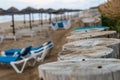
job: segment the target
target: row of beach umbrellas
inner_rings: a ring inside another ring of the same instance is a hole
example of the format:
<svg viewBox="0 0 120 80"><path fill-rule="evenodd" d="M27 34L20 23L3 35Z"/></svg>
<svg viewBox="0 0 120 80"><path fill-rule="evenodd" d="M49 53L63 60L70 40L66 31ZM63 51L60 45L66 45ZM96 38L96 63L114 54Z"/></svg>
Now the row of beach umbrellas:
<svg viewBox="0 0 120 80"><path fill-rule="evenodd" d="M24 9L20 10L14 7L10 7L9 9L5 10L1 8L0 9L0 16L9 15L12 17L12 25L11 26L13 30L13 35L15 35L15 25L14 16L17 15L24 15L24 25L26 23L25 19L25 15L28 14L29 16L29 26L31 30L32 28L32 20L31 20L33 16L33 14L38 13L39 15L39 21L41 25L43 24L42 17L43 19L42 14L44 13L49 14L49 23L51 23L51 15L53 14L58 15L58 14L62 15L66 12L69 12L67 13L72 12L77 12L82 10L76 9L72 10L74 9L60 9L56 10L51 8L47 9L42 9L44 8L37 9L30 7L28 7ZM34 20L33 21L34 23Z"/></svg>

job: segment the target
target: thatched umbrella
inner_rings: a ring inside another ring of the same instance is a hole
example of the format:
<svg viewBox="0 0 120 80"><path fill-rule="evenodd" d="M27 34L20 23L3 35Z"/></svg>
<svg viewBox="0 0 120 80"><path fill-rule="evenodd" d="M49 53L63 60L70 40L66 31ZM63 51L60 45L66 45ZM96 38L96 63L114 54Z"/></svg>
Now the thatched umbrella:
<svg viewBox="0 0 120 80"><path fill-rule="evenodd" d="M42 8L38 10L39 16L39 22L41 25L42 27L43 23L43 19L42 21L43 17L43 13L47 12Z"/></svg>
<svg viewBox="0 0 120 80"><path fill-rule="evenodd" d="M71 17L71 19L73 14L72 13L74 12L78 12L83 10L77 9L68 9L67 12L71 12Z"/></svg>
<svg viewBox="0 0 120 80"><path fill-rule="evenodd" d="M68 18L69 20L69 12L71 12L70 9L61 9L62 14L63 12L64 20Z"/></svg>
<svg viewBox="0 0 120 80"><path fill-rule="evenodd" d="M69 14L69 18L72 18L72 13L75 11L72 9L66 9L66 12L70 13Z"/></svg>
<svg viewBox="0 0 120 80"><path fill-rule="evenodd" d="M29 24L31 30L32 28L31 17L31 13L33 13L37 12L36 9L35 9L31 7L28 7L22 10L22 12L26 13L24 14L29 14Z"/></svg>
<svg viewBox="0 0 120 80"><path fill-rule="evenodd" d="M63 14L64 16L64 20L68 19L67 18L66 11L68 9L64 9L61 11L65 13Z"/></svg>
<svg viewBox="0 0 120 80"><path fill-rule="evenodd" d="M24 21L23 19L24 27L26 23L26 14L30 14L28 12L27 13L25 9L23 9L19 12L22 14L23 14Z"/></svg>
<svg viewBox="0 0 120 80"><path fill-rule="evenodd" d="M19 13L19 10L18 9L14 7L10 7L10 8L6 10L6 14L8 15L12 15L12 23L11 27L13 28L13 35L15 35L15 26L14 19L14 15Z"/></svg>
<svg viewBox="0 0 120 80"><path fill-rule="evenodd" d="M69 12L67 10L67 18L70 19L69 16Z"/></svg>
<svg viewBox="0 0 120 80"><path fill-rule="evenodd" d="M51 22L51 18L53 13L57 11L51 8L47 9L46 11L49 15L49 25Z"/></svg>
<svg viewBox="0 0 120 80"><path fill-rule="evenodd" d="M72 18L70 17L71 15L72 10L70 9L66 9L68 19Z"/></svg>
<svg viewBox="0 0 120 80"><path fill-rule="evenodd" d="M0 8L0 15L5 15L6 11L4 9Z"/></svg>
<svg viewBox="0 0 120 80"><path fill-rule="evenodd" d="M23 14L24 19L23 22L25 26L26 23L26 14L25 16L26 13L24 9L23 8L20 12L20 14Z"/></svg>
<svg viewBox="0 0 120 80"><path fill-rule="evenodd" d="M65 9L60 9L58 10L57 10L56 14L61 14L61 20L63 20L63 19L62 15L63 16L65 12Z"/></svg>

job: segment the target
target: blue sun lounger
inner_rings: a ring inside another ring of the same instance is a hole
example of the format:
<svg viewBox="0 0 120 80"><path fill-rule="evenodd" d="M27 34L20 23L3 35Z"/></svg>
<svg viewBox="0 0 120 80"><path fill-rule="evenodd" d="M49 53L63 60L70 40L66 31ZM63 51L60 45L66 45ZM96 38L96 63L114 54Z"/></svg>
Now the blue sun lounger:
<svg viewBox="0 0 120 80"><path fill-rule="evenodd" d="M51 25L52 29L53 27L53 30L62 29L69 29L71 25L71 20L62 20L64 21L52 22Z"/></svg>
<svg viewBox="0 0 120 80"><path fill-rule="evenodd" d="M53 22L52 21L51 26L53 30L57 30L58 29L57 22Z"/></svg>
<svg viewBox="0 0 120 80"><path fill-rule="evenodd" d="M43 47L37 49L31 50L31 52L33 55L41 54L41 56L39 57L38 56L35 58L37 61L44 61L46 55L47 55L48 51L53 48L54 46L52 41L45 42L44 44L40 45L43 46ZM41 54L41 52L43 53ZM43 52L42 52L43 51Z"/></svg>
<svg viewBox="0 0 120 80"><path fill-rule="evenodd" d="M7 53L3 52L5 53L1 55L4 55L0 57L0 62L5 63L10 63L10 65L14 68L17 73L22 73L24 69L26 64L28 61L28 60L33 59L35 59L33 63L34 66L37 60L38 61L43 61L48 51L49 50L53 47L53 43L50 41L49 41L45 43L44 44L34 48L32 48L32 46L27 47L22 49L17 49L13 50L15 49L10 50L10 54L9 55L9 50L5 50L7 51ZM19 63L23 63L23 64L20 70L17 68L16 64L21 64ZM38 56L41 55L41 57Z"/></svg>
<svg viewBox="0 0 120 80"><path fill-rule="evenodd" d="M23 55L28 55L29 54L32 47L33 46L29 46L27 47L22 49L20 53L19 53L15 56L0 56L0 63L6 63L10 64L17 73L21 73L23 70L27 62L27 59L23 59L21 58L23 53ZM19 68L15 65L17 64L21 64L19 63L23 63L22 67L20 68L22 69L17 69Z"/></svg>
<svg viewBox="0 0 120 80"><path fill-rule="evenodd" d="M20 48L16 49L18 48L14 49L5 50L1 52L2 56L15 56L16 54L20 54L22 49L18 49ZM49 49L53 47L53 42L51 41L47 41L49 42L46 42L42 45L40 45L36 47L32 47L31 50L32 51L39 51L45 49L42 47L47 46L48 49L49 47ZM24 54L21 55L24 56Z"/></svg>

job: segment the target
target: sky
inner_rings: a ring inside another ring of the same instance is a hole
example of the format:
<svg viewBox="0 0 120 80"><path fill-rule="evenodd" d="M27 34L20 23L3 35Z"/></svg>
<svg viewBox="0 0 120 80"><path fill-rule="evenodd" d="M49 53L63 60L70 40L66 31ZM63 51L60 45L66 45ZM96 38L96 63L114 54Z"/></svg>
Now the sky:
<svg viewBox="0 0 120 80"><path fill-rule="evenodd" d="M98 6L98 5L103 3L107 0L0 0L0 8L7 9L12 6L13 6L21 10L21 9L25 8L29 6L36 8L39 8L37 9L42 8L46 8L44 9L50 8L57 9L61 8L76 9L87 9L94 6Z"/></svg>

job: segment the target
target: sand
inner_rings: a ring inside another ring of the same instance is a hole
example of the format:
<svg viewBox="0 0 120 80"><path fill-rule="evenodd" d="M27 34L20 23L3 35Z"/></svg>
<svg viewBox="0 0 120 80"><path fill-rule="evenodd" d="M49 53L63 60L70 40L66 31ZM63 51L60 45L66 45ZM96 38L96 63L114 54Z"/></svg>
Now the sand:
<svg viewBox="0 0 120 80"><path fill-rule="evenodd" d="M44 30L42 30L34 36L32 37L23 37L17 40L18 41L10 40L4 40L2 44L0 44L0 51L7 50L5 49L17 48L21 48L31 45L34 47L35 47L47 41L52 40L54 44L54 48L50 51L44 62L38 62L34 67L26 66L26 67L22 74L18 74L13 70L11 66L5 64L1 64L0 67L0 75L1 73L0 78L2 80L17 80L15 79L20 80L38 80L38 67L40 64L49 63L47 62L57 61L57 56L59 51L60 52L62 48L62 45L67 42L65 40L66 37L71 31L73 27L72 27L68 30L62 30L54 31L47 26L43 25L46 27ZM8 29L8 27L10 27L11 22L6 22L8 23L4 23L0 24L0 31L2 31L6 29ZM15 22L18 24L22 24L20 25L24 24L20 21ZM75 24L78 25L75 23L73 22L75 21L72 21L72 25L76 26L75 25ZM39 29L41 29L40 26ZM5 27L2 27L3 26Z"/></svg>
<svg viewBox="0 0 120 80"><path fill-rule="evenodd" d="M57 61L58 54L62 49L62 45L66 43L67 42L66 40L66 36L68 36L73 28L74 27L79 27L83 25L80 21L81 20L77 17L72 20L72 25L70 29L66 30L61 30L53 31L49 26L51 25L47 24L43 26L38 25L39 28L38 28L40 31L35 36L31 37L23 37L17 40L18 41L10 40L4 40L2 44L0 44L0 51L7 50L5 49L17 48L21 48L31 45L34 47L35 47L47 41L52 40L54 44L54 48L50 51L47 57L46 57L44 62L38 62L34 67L26 66L25 69L22 74L18 74L13 70L11 66L5 64L0 65L0 75L1 73L0 78L2 80L39 80L38 75L38 66L42 64L50 62ZM12 28L10 27L11 23L12 22L9 22L5 23L0 23L0 34L6 33L10 33L12 32ZM17 21L15 25L17 27L15 27L17 31L20 31L27 28L28 30L29 28L29 24L26 24L26 26L23 25L23 21ZM38 21L35 22L38 24Z"/></svg>

